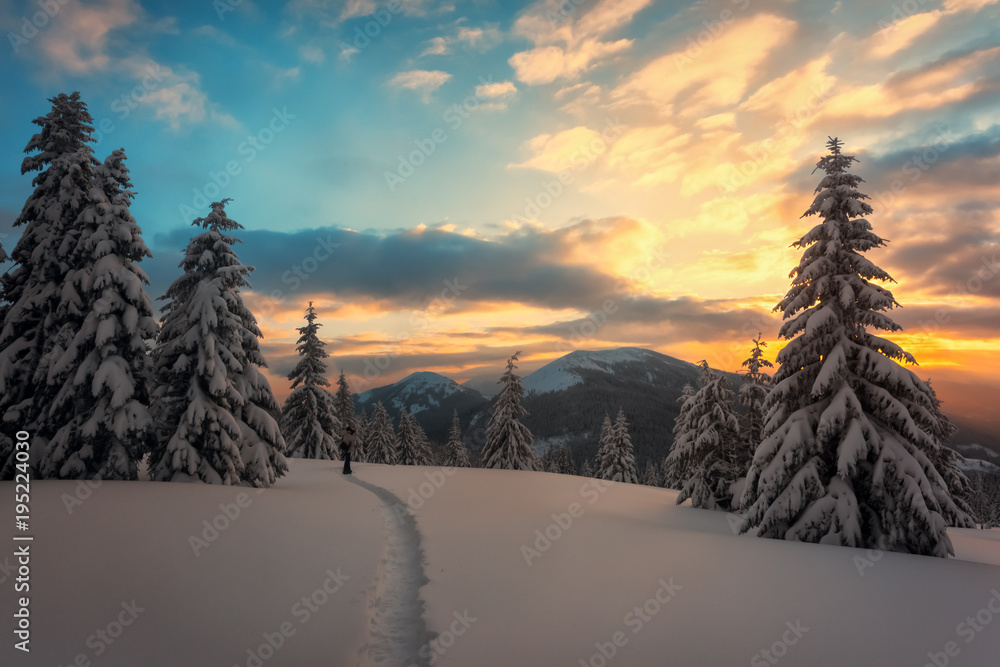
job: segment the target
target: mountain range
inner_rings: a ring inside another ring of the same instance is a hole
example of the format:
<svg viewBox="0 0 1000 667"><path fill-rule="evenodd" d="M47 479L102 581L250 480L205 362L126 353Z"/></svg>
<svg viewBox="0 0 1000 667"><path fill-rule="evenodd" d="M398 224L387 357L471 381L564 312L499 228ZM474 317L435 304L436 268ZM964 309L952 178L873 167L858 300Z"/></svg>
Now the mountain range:
<svg viewBox="0 0 1000 667"><path fill-rule="evenodd" d="M685 384L697 386L701 368L695 364L643 348L625 347L611 350L593 351L576 350L541 367L523 378L525 393L523 404L529 414L523 420L535 437L536 451L541 454L553 446L568 446L577 465L597 454L599 428L606 414L612 417L622 408L628 420L640 472L649 460L660 461L666 456L672 441L672 428L680 407L678 401ZM414 373L392 384L372 389L356 396L358 407L370 413L375 403L381 401L395 421L404 407L415 416L432 441L446 441L454 411L459 415L465 440L474 453L481 449L502 369L491 376L481 375L460 384L440 374L426 371ZM990 460L998 446L984 430L962 428L954 442L956 449L972 459ZM740 377L726 372L733 389L739 387Z"/></svg>

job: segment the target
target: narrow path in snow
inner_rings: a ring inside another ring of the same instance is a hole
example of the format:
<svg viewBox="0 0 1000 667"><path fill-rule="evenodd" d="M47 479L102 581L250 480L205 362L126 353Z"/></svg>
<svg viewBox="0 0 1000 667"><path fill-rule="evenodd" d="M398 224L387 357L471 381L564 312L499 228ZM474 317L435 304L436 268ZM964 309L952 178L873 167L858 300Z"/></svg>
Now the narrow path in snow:
<svg viewBox="0 0 1000 667"><path fill-rule="evenodd" d="M373 667L423 667L428 664L427 658L420 656L420 650L431 638L423 618L424 604L419 597L419 590L427 581L423 568L423 554L420 535L413 517L405 503L389 491L359 479L352 474L347 480L375 494L382 502L382 511L386 534L386 549L369 606L368 615L367 659L363 664Z"/></svg>

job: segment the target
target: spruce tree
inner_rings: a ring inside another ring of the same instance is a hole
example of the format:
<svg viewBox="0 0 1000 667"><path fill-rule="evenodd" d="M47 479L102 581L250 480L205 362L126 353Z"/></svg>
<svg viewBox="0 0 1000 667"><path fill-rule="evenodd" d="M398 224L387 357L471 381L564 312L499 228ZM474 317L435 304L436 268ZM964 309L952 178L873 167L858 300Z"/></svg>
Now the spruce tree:
<svg viewBox="0 0 1000 667"><path fill-rule="evenodd" d="M647 462L644 471L642 481L644 485L656 487L661 486L660 474L658 466L652 460Z"/></svg>
<svg viewBox="0 0 1000 667"><path fill-rule="evenodd" d="M448 441L446 447L446 457L443 465L449 467L470 467L471 465L467 448L462 439L461 426L456 408L453 415L453 419Z"/></svg>
<svg viewBox="0 0 1000 667"><path fill-rule="evenodd" d="M285 438L289 457L339 460L338 450L343 422L339 419L333 397L326 388L331 385L326 378L327 367L323 360L328 357L318 333L317 313L310 301L305 316L307 324L297 329L300 334L297 345L300 359L288 377L292 382L292 392L288 397L282 410L281 428Z"/></svg>
<svg viewBox="0 0 1000 667"><path fill-rule="evenodd" d="M761 333L752 341L754 345L750 356L742 362L742 367L747 369L738 393L739 404L744 408L740 426L742 446L738 448L734 462L740 476L745 476L757 447L760 443L764 416L764 406L770 386L770 375L761 369L773 367L773 364L763 357L763 349L767 344L761 340Z"/></svg>
<svg viewBox="0 0 1000 667"><path fill-rule="evenodd" d="M181 265L185 273L168 288L161 330L154 353L154 379L153 402L157 439L149 461L152 479L168 481L200 480L208 483L270 485L288 469L283 454L285 444L274 416L280 410L260 369L266 366L257 341L261 335L253 315L244 304L239 289L248 286L246 277L253 269L242 264L231 247L238 239L225 233L243 227L226 216L225 201L214 203L208 217L195 219L192 224L205 230L190 240Z"/></svg>
<svg viewBox="0 0 1000 667"><path fill-rule="evenodd" d="M367 447L366 443L368 438L369 422L365 411L363 410L356 416L356 424L357 424L355 437L354 450L352 454L352 460L359 462L363 462L367 461L366 451Z"/></svg>
<svg viewBox="0 0 1000 667"><path fill-rule="evenodd" d="M388 414L381 402L377 402L375 406L367 429L365 446L366 460L370 463L396 464L396 438L392 429L392 424Z"/></svg>
<svg viewBox="0 0 1000 667"><path fill-rule="evenodd" d="M404 409L400 413L396 444L395 463L399 465L429 465L431 457L426 436L414 418Z"/></svg>
<svg viewBox="0 0 1000 667"><path fill-rule="evenodd" d="M820 221L793 245L804 250L801 263L791 271L792 286L777 308L785 319L779 335L789 341L779 353L761 441L748 475L742 504L746 511L742 529L762 536L947 557L953 550L945 528L947 514L961 515L932 459L938 445L906 407L927 401L926 385L898 362L916 363L912 356L890 341L872 334L872 330L895 332L901 329L885 312L899 305L889 290L875 282L892 282L892 278L863 254L886 244L864 217L874 212L858 188L863 179L847 172L855 158L841 153L842 142L831 138L828 153L816 165L825 174L804 217L818 215Z"/></svg>
<svg viewBox="0 0 1000 667"><path fill-rule="evenodd" d="M487 428L487 436L482 455L484 468L496 468L520 470L537 470L539 462L533 448L533 437L528 428L519 419L528 414L521 404L524 393L519 376L514 372L517 367L515 363L521 353L517 352L507 361L507 369L498 383L503 385L494 405L494 410Z"/></svg>
<svg viewBox="0 0 1000 667"><path fill-rule="evenodd" d="M573 460L571 452L567 446L560 447L556 455L557 471L561 474L572 475L576 475L576 467Z"/></svg>
<svg viewBox="0 0 1000 667"><path fill-rule="evenodd" d="M349 384L342 369L337 382L338 388L335 395L336 413L341 423L345 425L350 425L354 427L357 432L358 422L355 412L355 404L354 397L349 388Z"/></svg>
<svg viewBox="0 0 1000 667"><path fill-rule="evenodd" d="M673 437L670 452L678 448L682 434L687 434L693 431L697 426L690 420L691 408L695 404L689 400L695 395L695 388L688 382L683 388L681 394L676 400L680 405L679 414L675 419L672 431ZM662 462L661 480L666 487L674 489L680 489L684 480L683 474L689 464L686 458L688 454L686 448L684 453L676 455L673 460L668 456Z"/></svg>
<svg viewBox="0 0 1000 667"><path fill-rule="evenodd" d="M153 436L147 380L150 369L147 342L158 333L151 302L144 288L149 280L137 264L151 254L141 239L141 230L129 210L133 198L124 151L116 150L97 168L88 206L82 211L71 237L76 242L69 255L72 267L66 275L57 317L63 320L67 345L49 368L48 384L56 391L49 408L48 422L58 425L43 457L41 472L44 477L71 478L136 479L138 462L151 445Z"/></svg>
<svg viewBox="0 0 1000 667"><path fill-rule="evenodd" d="M624 411L620 408L608 434L608 441L598 453L598 459L601 463L601 467L597 472L596 476L601 479L635 484L638 483L633 448ZM606 424L610 421L606 418Z"/></svg>
<svg viewBox="0 0 1000 667"><path fill-rule="evenodd" d="M677 499L678 505L690 497L695 508L729 510L732 506L731 486L739 474L735 467L736 450L740 446L738 418L733 409L734 393L728 386L724 377L710 368L706 362L702 361L701 388L682 406L688 410L681 429L667 458L671 481L680 482L681 491Z"/></svg>
<svg viewBox="0 0 1000 667"><path fill-rule="evenodd" d="M598 447L595 459L594 476L600 477L601 473L608 464L608 454L614 445L613 425L610 416L606 413L602 422L598 439Z"/></svg>
<svg viewBox="0 0 1000 667"><path fill-rule="evenodd" d="M61 293L79 234L77 227L81 213L91 205L91 191L98 163L89 144L94 142L91 117L78 92L70 95L60 94L50 99L52 111L32 122L41 129L27 143L20 173L38 172L31 181L34 189L13 225L25 227L9 258L15 263L0 279L0 479L14 478L14 431L24 430L32 435L30 464L37 476L51 436L76 415L57 415L54 422L48 413L58 388L48 385L49 370L55 359L61 358L75 331L83 324L83 310L60 309ZM65 469L67 476L83 475L75 464Z"/></svg>
<svg viewBox="0 0 1000 667"><path fill-rule="evenodd" d="M580 476L582 477L593 478L593 467L590 459L585 459L581 467L580 472Z"/></svg>

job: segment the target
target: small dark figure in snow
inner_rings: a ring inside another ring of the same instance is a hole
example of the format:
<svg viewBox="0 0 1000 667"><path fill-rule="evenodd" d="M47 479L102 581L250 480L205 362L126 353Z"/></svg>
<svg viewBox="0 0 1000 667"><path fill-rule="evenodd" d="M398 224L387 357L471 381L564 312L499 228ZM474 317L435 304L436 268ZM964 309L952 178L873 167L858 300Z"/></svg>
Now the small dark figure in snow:
<svg viewBox="0 0 1000 667"><path fill-rule="evenodd" d="M351 426L347 426L342 433L342 441L339 446L344 462L343 474L353 474L350 466L351 460L351 454L353 450L353 444L355 441L355 429Z"/></svg>

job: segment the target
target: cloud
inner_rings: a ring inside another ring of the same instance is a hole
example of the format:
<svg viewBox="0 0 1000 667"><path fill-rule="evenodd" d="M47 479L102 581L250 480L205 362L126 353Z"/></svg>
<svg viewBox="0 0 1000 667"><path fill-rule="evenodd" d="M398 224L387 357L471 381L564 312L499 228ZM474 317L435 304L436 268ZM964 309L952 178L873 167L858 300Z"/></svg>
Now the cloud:
<svg viewBox="0 0 1000 667"><path fill-rule="evenodd" d="M920 37L936 26L945 13L941 11L933 11L910 15L901 19L878 31L868 41L868 56L877 59L883 59L909 47Z"/></svg>
<svg viewBox="0 0 1000 667"><path fill-rule="evenodd" d="M631 22L635 15L650 4L651 0L601 0L592 8L577 18L578 7L567 11L565 3L558 0L540 0L521 15L515 22L513 29L514 34L534 42L534 48L514 54L508 61L515 71L517 79L529 85L547 84L562 79L573 79L595 67L608 57L628 49L634 43L630 38L605 42L604 37L610 32Z"/></svg>
<svg viewBox="0 0 1000 667"><path fill-rule="evenodd" d="M210 101L207 94L200 88L200 75L195 72L167 67L145 56L134 56L119 62L119 68L141 83L142 95L132 98L139 104L153 109L155 118L166 120L172 129L179 129L183 123L199 123L207 121L230 127L238 126L238 122L230 115L221 110L218 105Z"/></svg>
<svg viewBox="0 0 1000 667"><path fill-rule="evenodd" d="M445 37L439 36L433 38L427 42L427 46L420 54L419 58L428 55L444 55L450 53L450 48L448 45L448 41Z"/></svg>
<svg viewBox="0 0 1000 667"><path fill-rule="evenodd" d="M773 52L791 39L797 26L793 20L769 14L758 15L734 21L709 45L696 52L677 46L670 52L652 61L611 92L611 97L619 105L653 105L662 115L703 116L736 105Z"/></svg>
<svg viewBox="0 0 1000 667"><path fill-rule="evenodd" d="M598 144L602 146L600 153L604 153L605 147L604 140L599 132L583 126L578 126L553 134L545 134L539 135L525 142L524 147L534 155L523 162L507 165L512 168L525 168L536 169L555 173L575 167L580 160L592 161L596 156L590 146Z"/></svg>
<svg viewBox="0 0 1000 667"><path fill-rule="evenodd" d="M41 33L40 40L42 50L48 59L59 68L77 74L87 74L106 69L112 61L107 51L109 34L116 30L136 23L143 14L141 6L133 0L107 0L95 5L85 5L79 0L68 0L57 18L48 29Z"/></svg>
<svg viewBox="0 0 1000 667"><path fill-rule="evenodd" d="M488 24L482 27L460 26L455 39L459 42L465 44L468 48L482 52L484 52L499 44L503 40L497 26Z"/></svg>
<svg viewBox="0 0 1000 667"><path fill-rule="evenodd" d="M398 73L389 80L388 85L395 88L416 91L420 93L424 102L428 102L431 94L451 78L451 74L438 70L413 70Z"/></svg>
<svg viewBox="0 0 1000 667"><path fill-rule="evenodd" d="M318 64L322 64L325 59L325 53L322 48L309 45L304 45L299 47L299 55L304 61Z"/></svg>

